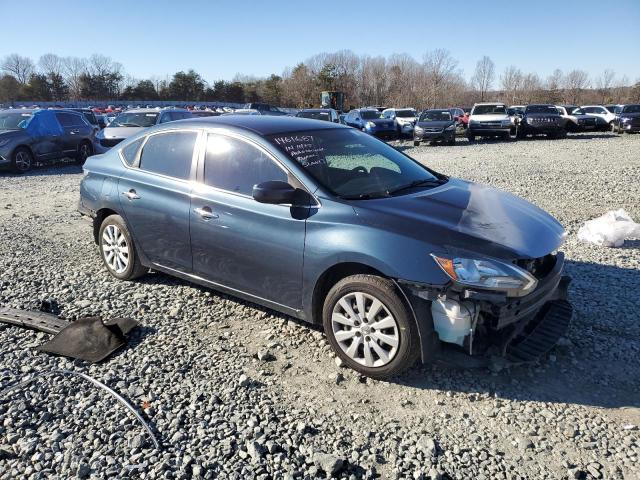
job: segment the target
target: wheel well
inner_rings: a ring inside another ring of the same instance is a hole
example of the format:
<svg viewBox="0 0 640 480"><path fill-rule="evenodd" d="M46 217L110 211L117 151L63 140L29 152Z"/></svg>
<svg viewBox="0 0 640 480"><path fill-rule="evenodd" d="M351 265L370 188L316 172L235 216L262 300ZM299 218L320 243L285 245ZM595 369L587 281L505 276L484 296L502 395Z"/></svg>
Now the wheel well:
<svg viewBox="0 0 640 480"><path fill-rule="evenodd" d="M316 283L313 294L312 307L312 322L318 324L322 324L322 311L325 298L331 288L342 279L352 275L361 274L370 274L385 277L381 272L365 264L349 262L345 262L333 266L328 269L321 275Z"/></svg>
<svg viewBox="0 0 640 480"><path fill-rule="evenodd" d="M97 211L96 215L93 221L93 230L94 240L97 245L98 243L98 238L100 227L105 218L111 215L118 215L118 213L113 210L106 208L104 208Z"/></svg>

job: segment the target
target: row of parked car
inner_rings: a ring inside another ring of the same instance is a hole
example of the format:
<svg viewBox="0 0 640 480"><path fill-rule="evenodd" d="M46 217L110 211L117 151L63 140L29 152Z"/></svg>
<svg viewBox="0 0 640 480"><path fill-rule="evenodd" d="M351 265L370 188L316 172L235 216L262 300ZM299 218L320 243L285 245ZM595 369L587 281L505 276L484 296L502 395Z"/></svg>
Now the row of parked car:
<svg viewBox="0 0 640 480"><path fill-rule="evenodd" d="M455 145L456 136L466 136L469 141L474 141L479 137L496 137L504 139L523 138L532 135L543 135L554 138L564 137L568 132L601 131L612 131L616 133L631 132L640 130L639 105L589 106L538 104L523 106L508 106L502 103L476 103L470 110L457 107L424 110L420 114L414 108L393 108L371 107L353 109L343 116L331 109L306 109L299 112L296 116L339 122L379 137L396 137L411 136L416 146L423 142L442 142Z"/></svg>

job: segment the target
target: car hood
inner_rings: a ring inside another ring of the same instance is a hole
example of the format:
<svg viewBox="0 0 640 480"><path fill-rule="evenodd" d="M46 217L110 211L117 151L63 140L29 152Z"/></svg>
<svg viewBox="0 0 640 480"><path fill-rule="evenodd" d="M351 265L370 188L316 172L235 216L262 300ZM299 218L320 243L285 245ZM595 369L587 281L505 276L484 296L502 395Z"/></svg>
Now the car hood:
<svg viewBox="0 0 640 480"><path fill-rule="evenodd" d="M0 140L11 139L26 136L28 136L24 130L20 129L21 130L9 129L0 129Z"/></svg>
<svg viewBox="0 0 640 480"><path fill-rule="evenodd" d="M455 123L453 120L449 120L445 121L421 121L417 123L417 126L424 128L445 128Z"/></svg>
<svg viewBox="0 0 640 480"><path fill-rule="evenodd" d="M640 117L640 112L634 112L632 113L620 113L618 116L621 118L636 118Z"/></svg>
<svg viewBox="0 0 640 480"><path fill-rule="evenodd" d="M561 118L561 116L557 113L529 113L525 115L528 118Z"/></svg>
<svg viewBox="0 0 640 480"><path fill-rule="evenodd" d="M501 190L457 179L451 179L445 184L435 188L397 197L360 201L354 204L355 211L364 223L389 230L421 240L435 248L440 247L450 253L465 252L505 259L542 257L557 249L564 240L564 229L558 221L543 210L516 196Z"/></svg>
<svg viewBox="0 0 640 480"><path fill-rule="evenodd" d="M127 138L145 129L145 127L107 127L100 131L102 137L107 139L114 138L121 138L119 139Z"/></svg>
<svg viewBox="0 0 640 480"><path fill-rule="evenodd" d="M470 120L477 121L493 121L510 120L510 117L506 114L487 114L485 115L475 115L469 116Z"/></svg>

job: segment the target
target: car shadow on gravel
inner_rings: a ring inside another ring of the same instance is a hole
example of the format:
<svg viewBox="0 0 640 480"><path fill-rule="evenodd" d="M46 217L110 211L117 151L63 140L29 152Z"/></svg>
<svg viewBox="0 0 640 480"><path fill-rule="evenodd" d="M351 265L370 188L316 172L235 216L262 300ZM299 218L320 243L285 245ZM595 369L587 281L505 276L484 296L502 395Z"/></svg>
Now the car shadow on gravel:
<svg viewBox="0 0 640 480"><path fill-rule="evenodd" d="M534 364L508 366L498 372L485 369L466 370L443 366L417 366L391 382L419 389L455 391L467 394L477 393L495 395L510 400L563 403L610 408L635 408L640 418L640 330L637 313L640 309L640 270L622 268L596 263L568 261L565 270L573 279L568 295L574 307L574 315L567 335L568 345L558 346Z"/></svg>
<svg viewBox="0 0 640 480"><path fill-rule="evenodd" d="M74 174L82 174L82 166L75 163L75 161L71 159L54 164L38 164L29 171L21 174L14 173L8 169L0 169L0 177L15 177L19 178L26 177L34 177L55 175Z"/></svg>

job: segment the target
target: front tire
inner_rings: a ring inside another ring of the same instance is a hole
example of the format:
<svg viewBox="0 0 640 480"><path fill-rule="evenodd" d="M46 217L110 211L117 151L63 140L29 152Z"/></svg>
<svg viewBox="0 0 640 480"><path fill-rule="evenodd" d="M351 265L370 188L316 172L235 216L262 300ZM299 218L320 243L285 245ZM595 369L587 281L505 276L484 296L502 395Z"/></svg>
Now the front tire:
<svg viewBox="0 0 640 480"><path fill-rule="evenodd" d="M475 135L469 134L467 136L468 141L471 142L475 142L476 138Z"/></svg>
<svg viewBox="0 0 640 480"><path fill-rule="evenodd" d="M101 257L108 272L114 277L120 280L132 280L141 276L147 273L148 269L141 264L138 253L130 233L123 219L118 215L110 215L104 219L100 227L98 237Z"/></svg>
<svg viewBox="0 0 640 480"><path fill-rule="evenodd" d="M420 142L419 141L415 141L414 139L413 143L414 147L416 147L420 145Z"/></svg>
<svg viewBox="0 0 640 480"><path fill-rule="evenodd" d="M419 344L417 329L411 313L397 292L394 284L389 280L375 275L352 275L338 282L329 292L325 300L323 310L323 322L325 333L335 353L351 368L366 376L382 379L397 375L411 366L418 356Z"/></svg>
<svg viewBox="0 0 640 480"><path fill-rule="evenodd" d="M13 153L11 159L11 170L16 173L22 174L27 172L32 169L33 161L33 157L31 153L28 149L23 147L18 147Z"/></svg>

